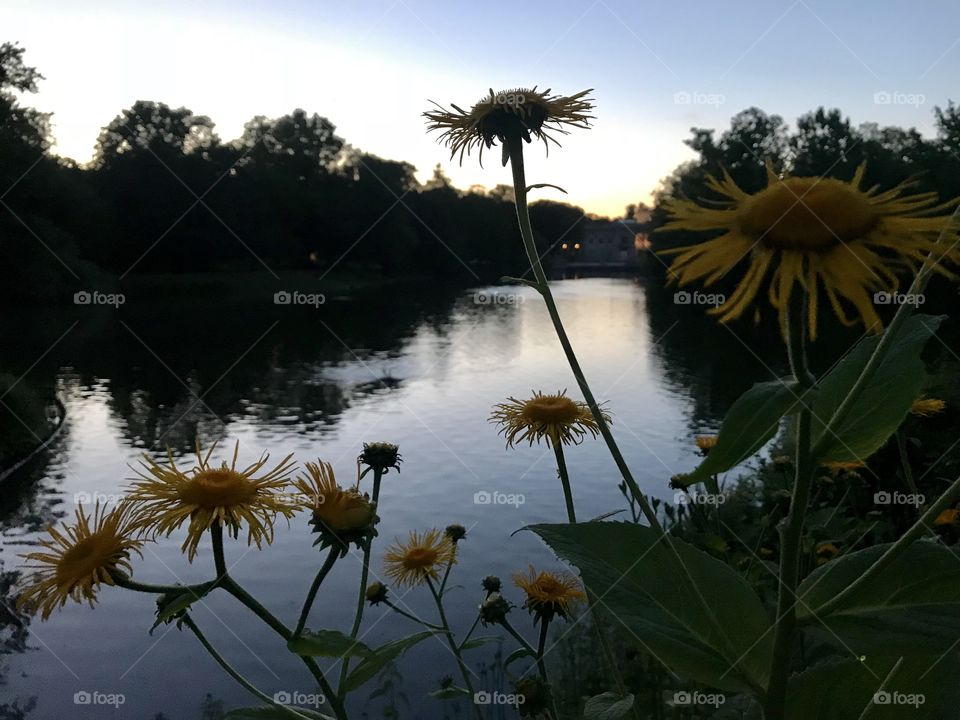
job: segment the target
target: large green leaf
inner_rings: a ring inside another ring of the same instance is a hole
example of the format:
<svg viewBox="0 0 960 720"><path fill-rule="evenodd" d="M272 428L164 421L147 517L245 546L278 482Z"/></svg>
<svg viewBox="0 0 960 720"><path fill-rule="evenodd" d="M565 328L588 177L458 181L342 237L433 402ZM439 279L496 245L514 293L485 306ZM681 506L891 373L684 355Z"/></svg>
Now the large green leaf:
<svg viewBox="0 0 960 720"><path fill-rule="evenodd" d="M937 543L922 541L913 544L880 574L860 587L834 611L824 616L818 609L860 577L890 545L876 546L840 557L819 568L803 581L798 590L798 620L807 624L826 640L856 654L928 654L939 656L960 641L960 559L949 549Z"/></svg>
<svg viewBox="0 0 960 720"><path fill-rule="evenodd" d="M671 669L707 685L725 690L746 691L766 684L773 639L767 612L744 578L726 564L675 538L669 538L679 556L679 561L664 537L652 529L630 523L592 523L530 526L562 558L577 566L588 589L597 597L604 608L625 626L628 636L635 638ZM695 594L680 565L681 561L709 605L709 612Z"/></svg>
<svg viewBox="0 0 960 720"><path fill-rule="evenodd" d="M957 692L955 677L960 667L955 657L946 657L934 666L935 659L905 657L900 667L884 686L884 682L897 662L898 657L868 656L862 660L855 658L828 661L793 676L788 683L786 720L851 720L862 717L874 720L944 720L947 707L954 705ZM869 705L869 711L862 715Z"/></svg>
<svg viewBox="0 0 960 720"><path fill-rule="evenodd" d="M374 650L357 665L348 676L345 687L348 692L361 686L373 677L390 662L403 654L406 650L425 639L438 633L434 631L422 631L400 639L389 642Z"/></svg>
<svg viewBox="0 0 960 720"><path fill-rule="evenodd" d="M302 656L330 657L339 658L362 656L369 656L373 651L366 645L336 630L326 630L312 631L306 630L299 637L295 637L288 642L288 647L290 651Z"/></svg>
<svg viewBox="0 0 960 720"><path fill-rule="evenodd" d="M257 707L239 708L230 711L223 716L225 720L296 720L296 715L289 711L291 710L302 717L312 720L334 720L328 715L299 707L292 707L288 710L279 707L266 705Z"/></svg>
<svg viewBox="0 0 960 720"><path fill-rule="evenodd" d="M756 384L736 400L725 417L715 446L697 468L690 474L676 478L674 483L685 487L708 479L712 476L731 469L759 451L777 432L781 419L799 404L799 388L791 378Z"/></svg>
<svg viewBox="0 0 960 720"><path fill-rule="evenodd" d="M628 694L624 696L611 692L605 692L587 700L584 707L583 716L584 720L618 720L627 716L632 710L634 703L634 694Z"/></svg>
<svg viewBox="0 0 960 720"><path fill-rule="evenodd" d="M901 326L883 361L843 422L826 439L819 461L853 461L866 459L883 446L906 416L912 403L919 396L926 381L925 366L920 356L924 346L944 318L925 315L915 315L908 318ZM875 336L863 340L820 381L813 407L812 440L815 445L824 434L827 424L858 378L880 340Z"/></svg>

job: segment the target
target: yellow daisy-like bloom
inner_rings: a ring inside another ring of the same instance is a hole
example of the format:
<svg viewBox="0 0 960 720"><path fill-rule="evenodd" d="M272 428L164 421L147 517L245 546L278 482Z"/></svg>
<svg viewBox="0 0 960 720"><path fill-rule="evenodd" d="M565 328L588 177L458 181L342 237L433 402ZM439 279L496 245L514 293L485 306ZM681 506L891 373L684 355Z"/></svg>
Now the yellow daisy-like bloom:
<svg viewBox="0 0 960 720"><path fill-rule="evenodd" d="M197 466L185 472L176 466L172 453L168 450L168 464L160 464L145 455L142 464L147 473L137 470L140 479L133 483L129 497L136 505L135 516L138 526L147 533L169 535L189 520L187 537L182 547L191 563L204 533L215 524L222 524L236 538L241 524L247 524L248 544L255 543L258 548L273 541L273 524L277 514L290 519L303 506L291 501L289 476L296 466L290 454L272 469L257 477L270 458L265 452L259 460L242 469L237 468L239 445L237 441L230 466L224 461L218 466L209 463L216 444L203 456L198 442L196 449Z"/></svg>
<svg viewBox="0 0 960 720"><path fill-rule="evenodd" d="M412 586L424 583L428 578L435 581L439 580L441 571L456 560L455 544L440 530L433 529L420 533L412 531L407 542L398 541L385 553L385 572L396 584Z"/></svg>
<svg viewBox="0 0 960 720"><path fill-rule="evenodd" d="M835 544L827 542L829 543L822 543L817 546L815 552L817 565L822 565L834 559L840 555L840 551Z"/></svg>
<svg viewBox="0 0 960 720"><path fill-rule="evenodd" d="M467 112L452 103L452 111L434 103L438 109L422 113L428 122L428 131L441 130L440 141L451 149L451 159L460 153L459 162L475 148L479 148L481 164L483 149L493 147L495 139L505 144L511 140L522 139L529 143L534 137L543 141L549 151L549 141L559 144L551 133L568 134L567 127L588 128L593 104L587 96L592 90L588 89L570 96L550 95L551 90L539 91L535 86L531 89L519 88L495 93L493 89Z"/></svg>
<svg viewBox="0 0 960 720"><path fill-rule="evenodd" d="M695 439L695 444L702 453L706 454L716 446L718 440L717 436L697 436Z"/></svg>
<svg viewBox="0 0 960 720"><path fill-rule="evenodd" d="M342 489L336 482L332 466L328 463L322 461L318 463L306 463L307 476L297 478L295 484L300 493L304 496L312 509L314 518L321 527L336 534L360 530L369 526L374 518L374 509L370 501L355 488Z"/></svg>
<svg viewBox="0 0 960 720"><path fill-rule="evenodd" d="M510 397L507 402L495 406L489 420L501 426L500 433L505 436L508 448L517 442L527 440L530 445L545 439L549 447L551 442L566 444L579 444L588 433L595 438L599 433L599 427L588 405L570 398L563 391L552 394L535 393L527 401ZM610 415L604 411L603 416L607 423L611 422Z"/></svg>
<svg viewBox="0 0 960 720"><path fill-rule="evenodd" d="M944 259L936 244L938 234L950 225L950 216L934 214L956 206L956 200L938 204L935 192L905 195L909 182L880 193L877 187L861 190L866 166L861 165L849 183L834 178L778 177L768 162L768 187L752 195L743 191L725 171L722 178L708 177L708 187L727 199L722 207L705 207L684 199L669 199L663 204L673 219L660 230L723 231L721 236L698 245L663 251L678 254L669 268L675 282L682 286L701 279L708 287L746 259L746 274L726 302L708 311L725 323L741 316L751 305L769 276L768 300L778 312L783 332L794 286L799 286L808 293L808 325L810 337L815 339L820 287L840 321L851 326L857 319L848 318L843 302L850 303L868 330L877 332L883 327L874 307L874 292L897 290L897 270L921 264L932 251L936 260ZM945 277L955 277L938 262L933 268Z"/></svg>
<svg viewBox="0 0 960 720"><path fill-rule="evenodd" d="M47 619L54 609L64 606L69 598L79 603L86 599L92 607L100 584L115 585L113 574L119 571L129 575L132 571L129 559L131 551L139 554L143 541L133 538L133 528L129 515L130 505L125 503L108 512L97 503L92 516L86 514L81 505L75 509L76 521L71 526L63 522L61 531L51 525L47 529L51 539L39 542L47 551L30 553L22 557L40 564L24 566L33 570L32 581L20 595L17 605L32 612L41 611L43 620Z"/></svg>
<svg viewBox="0 0 960 720"><path fill-rule="evenodd" d="M830 461L822 463L821 467L825 468L833 474L838 474L842 472L854 472L859 469L866 467L866 463L862 461Z"/></svg>
<svg viewBox="0 0 960 720"><path fill-rule="evenodd" d="M942 511L937 517L934 522L935 527L941 527L956 525L960 519L960 510L953 508L949 508Z"/></svg>
<svg viewBox="0 0 960 720"><path fill-rule="evenodd" d="M913 415L919 417L926 417L938 414L944 411L946 404L944 400L931 398L919 398L913 402L909 412Z"/></svg>
<svg viewBox="0 0 960 720"><path fill-rule="evenodd" d="M530 564L527 575L519 572L513 574L514 584L525 592L527 597L523 607L534 613L537 619L544 619L549 622L555 614L565 618L572 607L578 601L586 600L586 596L581 588L579 580L570 573L564 571L558 572L538 571Z"/></svg>

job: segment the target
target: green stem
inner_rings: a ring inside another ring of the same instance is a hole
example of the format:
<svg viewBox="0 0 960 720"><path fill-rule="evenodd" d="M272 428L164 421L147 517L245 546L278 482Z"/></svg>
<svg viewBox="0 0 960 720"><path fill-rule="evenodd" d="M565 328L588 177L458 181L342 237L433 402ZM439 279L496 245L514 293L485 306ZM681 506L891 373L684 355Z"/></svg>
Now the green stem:
<svg viewBox="0 0 960 720"><path fill-rule="evenodd" d="M555 453L559 476L563 489L568 519L569 523L577 523L575 509L570 482L561 442L557 433L555 433L549 438Z"/></svg>
<svg viewBox="0 0 960 720"><path fill-rule="evenodd" d="M140 583L125 575L118 573L112 573L111 577L118 586L131 590L140 592L156 594L168 594L189 592L198 597L204 595L213 587L217 585L218 580L212 580L204 583L193 585L159 585Z"/></svg>
<svg viewBox="0 0 960 720"><path fill-rule="evenodd" d="M537 289L543 298L562 348L579 387L609 450L624 480L640 506L650 526L662 532L662 528L651 505L632 475L614 438L584 375L561 320L537 251L529 216L526 194L526 182L523 158L523 141L519 138L507 140L512 173L519 226L525 250L536 280Z"/></svg>
<svg viewBox="0 0 960 720"><path fill-rule="evenodd" d="M462 651L463 647L472 635L478 625L480 620L480 616L478 614L469 630L460 642L458 647Z"/></svg>
<svg viewBox="0 0 960 720"><path fill-rule="evenodd" d="M443 627L429 623L398 607L388 600L383 600L384 604L400 615L407 618L432 630L442 631Z"/></svg>
<svg viewBox="0 0 960 720"><path fill-rule="evenodd" d="M523 648L529 652L532 657L536 658L537 654L535 650L518 631L515 630L505 617L504 617L500 624L520 643Z"/></svg>
<svg viewBox="0 0 960 720"><path fill-rule="evenodd" d="M426 582L433 596L436 603L441 621L441 626L447 640L449 646L455 657L464 682L470 696L475 716L480 720L484 720L478 706L472 701L476 694L474 688L468 672L470 672L465 663L452 633L443 607L442 600L431 578L427 577Z"/></svg>
<svg viewBox="0 0 960 720"><path fill-rule="evenodd" d="M905 481L910 491L916 498L919 494L908 455L904 435L899 427L895 432L895 437Z"/></svg>
<svg viewBox="0 0 960 720"><path fill-rule="evenodd" d="M540 629L538 644L535 655L538 670L544 683L549 686L549 681L544 660L545 649L549 626L549 622L545 618L541 618Z"/></svg>
<svg viewBox="0 0 960 720"><path fill-rule="evenodd" d="M335 545L331 547L326 559L316 575L306 597L296 628L293 634L295 638L300 636L304 628L316 596L322 583L332 568L339 556L340 552L340 547Z"/></svg>
<svg viewBox="0 0 960 720"><path fill-rule="evenodd" d="M276 708L289 717L305 720L310 720L306 716L298 712L293 708L278 702L258 689L240 673L227 662L206 638L189 615L184 615L182 621L195 635L201 644L219 665L234 679L250 693L266 704Z"/></svg>
<svg viewBox="0 0 960 720"><path fill-rule="evenodd" d="M227 574L227 570L225 562L222 525L216 520L210 528L215 567L218 580L224 578Z"/></svg>
<svg viewBox="0 0 960 720"><path fill-rule="evenodd" d="M781 528L779 583L770 679L763 703L765 720L781 720L785 710L787 684L796 625L796 591L799 581L803 527L809 502L814 470L811 454L811 435L812 413L808 405L808 390L814 381L804 362L804 330L802 321L788 315L788 355L793 373L801 388L800 394L804 403L799 411L796 447L795 480L788 516Z"/></svg>

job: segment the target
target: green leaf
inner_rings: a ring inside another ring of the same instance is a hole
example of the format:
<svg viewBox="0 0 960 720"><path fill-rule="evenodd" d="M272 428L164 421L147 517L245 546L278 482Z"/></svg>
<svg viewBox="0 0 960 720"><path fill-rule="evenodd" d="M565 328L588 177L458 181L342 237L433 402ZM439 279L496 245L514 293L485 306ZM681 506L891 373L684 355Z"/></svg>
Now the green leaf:
<svg viewBox="0 0 960 720"><path fill-rule="evenodd" d="M483 637L472 638L462 645L460 649L465 650L474 649L488 643L502 640L501 636L481 636Z"/></svg>
<svg viewBox="0 0 960 720"><path fill-rule="evenodd" d="M875 653L890 654L930 654L937 656L945 652L960 640L960 561L951 550L935 542L921 541L913 544L879 575L861 586L837 609L822 617L818 609L863 575L890 545L880 545L839 557L822 566L808 576L798 588L798 621L806 623L826 639L859 655Z"/></svg>
<svg viewBox="0 0 960 720"><path fill-rule="evenodd" d="M927 376L920 352L944 318L926 315L913 315L903 323L886 356L842 423L826 440L818 461L853 461L866 459L882 447L907 415L912 404L922 392ZM859 377L880 340L878 335L863 340L820 381L818 392L813 405L812 442L816 445L824 435L826 425Z"/></svg>
<svg viewBox="0 0 960 720"><path fill-rule="evenodd" d="M624 696L611 692L605 692L587 700L584 707L583 716L585 720L616 720L628 716L634 704L634 697L632 693Z"/></svg>
<svg viewBox="0 0 960 720"><path fill-rule="evenodd" d="M179 593L168 592L158 598L156 619L149 632L152 633L160 624L167 623L183 614L192 604L206 595L209 591L197 593L191 590L186 589Z"/></svg>
<svg viewBox="0 0 960 720"><path fill-rule="evenodd" d="M240 708L229 711L223 716L225 720L295 720L296 716L291 712L275 706L260 706L256 707ZM333 720L329 715L299 707L290 706L291 709L301 716L315 720Z"/></svg>
<svg viewBox="0 0 960 720"><path fill-rule="evenodd" d="M347 678L345 689L349 692L361 686L373 677L390 662L403 654L406 650L427 638L437 634L437 631L422 631L412 635L392 641L374 650L357 665Z"/></svg>
<svg viewBox="0 0 960 720"><path fill-rule="evenodd" d="M439 689L428 694L431 697L437 699L452 699L464 696L465 695L471 695L467 689L456 686L450 686L448 687Z"/></svg>
<svg viewBox="0 0 960 720"><path fill-rule="evenodd" d="M897 657L869 656L862 659L834 659L815 666L791 677L788 684L785 720L849 720L862 717L872 720L943 720L945 709L956 705L957 686L955 680L960 665L954 657L945 657L937 664L930 658L905 657L901 666L885 686L886 696L880 694L883 683L897 662ZM862 715L869 705L869 711Z"/></svg>
<svg viewBox="0 0 960 720"><path fill-rule="evenodd" d="M715 446L697 468L690 474L676 478L674 484L684 487L707 480L712 476L733 468L759 451L776 433L783 416L793 411L799 402L798 384L790 378L756 384L739 398L730 409L725 417Z"/></svg>
<svg viewBox="0 0 960 720"><path fill-rule="evenodd" d="M630 523L606 522L530 526L559 556L577 566L588 589L602 600L602 606L624 625L624 639L635 639L674 671L721 690L746 691L765 686L772 649L772 635L767 611L744 578L724 563L676 538L669 538L679 557L679 561L665 538L652 529ZM706 610L678 563L682 562L710 607Z"/></svg>
<svg viewBox="0 0 960 720"><path fill-rule="evenodd" d="M534 655L524 648L522 647L515 650L507 656L504 662L504 669L512 663L524 657L534 657Z"/></svg>
<svg viewBox="0 0 960 720"><path fill-rule="evenodd" d="M303 656L342 658L351 657L367 657L373 652L368 646L336 630L327 630L313 631L305 630L300 636L292 639L288 642L288 649L295 654Z"/></svg>

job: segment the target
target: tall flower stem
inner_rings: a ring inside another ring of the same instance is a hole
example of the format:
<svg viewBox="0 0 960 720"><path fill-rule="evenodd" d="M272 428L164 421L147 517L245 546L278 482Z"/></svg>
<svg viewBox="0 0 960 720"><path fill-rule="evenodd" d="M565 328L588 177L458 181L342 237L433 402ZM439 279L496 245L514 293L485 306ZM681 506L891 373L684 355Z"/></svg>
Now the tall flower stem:
<svg viewBox="0 0 960 720"><path fill-rule="evenodd" d="M651 505L633 477L595 399L564 328L536 247L527 205L526 184L523 156L523 141L519 138L506 140L511 165L519 226L525 250L536 280L536 288L543 298L562 348L579 387L609 450L623 478L639 505L650 526L662 532L662 528Z"/></svg>
<svg viewBox="0 0 960 720"><path fill-rule="evenodd" d="M334 545L330 550L325 561L317 573L312 583L307 595L294 633L294 637L300 636L306 624L311 609L317 594L322 583L334 565L340 554L341 550L340 546Z"/></svg>
<svg viewBox="0 0 960 720"><path fill-rule="evenodd" d="M293 708L278 702L258 689L238 671L229 664L212 645L203 634L189 615L184 615L182 621L194 634L205 649L222 668L245 689L264 703L275 708L285 715L302 720L309 720L308 717L298 712Z"/></svg>
<svg viewBox="0 0 960 720"><path fill-rule="evenodd" d="M157 594L191 593L197 597L204 595L209 590L218 584L216 579L203 583L192 585L157 585L137 582L125 574L111 573L111 577L117 585L126 589L139 592Z"/></svg>
<svg viewBox="0 0 960 720"><path fill-rule="evenodd" d="M292 640L293 634L289 628L278 619L229 575L224 558L222 530L218 523L210 527L215 564L218 575L217 584L233 596L256 615L285 641ZM312 657L300 656L302 661L318 683L333 710L337 720L347 720L346 712L341 699L334 691L316 662Z"/></svg>
<svg viewBox="0 0 960 720"><path fill-rule="evenodd" d="M428 622L400 608L388 600L384 600L383 603L393 610L394 612L429 629L437 631L443 631L442 627Z"/></svg>
<svg viewBox="0 0 960 720"><path fill-rule="evenodd" d="M562 485L568 518L569 523L576 523L577 521L569 476L566 465L564 454L558 433L553 433L550 439L550 443L553 447L555 453L559 477Z"/></svg>
<svg viewBox="0 0 960 720"><path fill-rule="evenodd" d="M763 705L766 720L781 720L784 714L789 667L796 627L796 592L799 581L803 527L809 502L814 470L811 452L811 433L812 415L808 390L816 383L806 365L804 343L805 331L802 320L804 303L800 302L798 313L787 312L787 350L792 372L799 385L801 405L798 415L794 485L787 517L780 529L780 550L779 583L770 679Z"/></svg>
<svg viewBox="0 0 960 720"><path fill-rule="evenodd" d="M461 675L469 694L474 713L478 720L483 720L482 714L474 701L475 693L472 681L469 676L470 672L463 659L459 648L455 640L446 616L441 597L430 577L426 577L426 582L435 600L440 618L442 630L447 640L449 646L456 659Z"/></svg>

